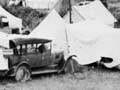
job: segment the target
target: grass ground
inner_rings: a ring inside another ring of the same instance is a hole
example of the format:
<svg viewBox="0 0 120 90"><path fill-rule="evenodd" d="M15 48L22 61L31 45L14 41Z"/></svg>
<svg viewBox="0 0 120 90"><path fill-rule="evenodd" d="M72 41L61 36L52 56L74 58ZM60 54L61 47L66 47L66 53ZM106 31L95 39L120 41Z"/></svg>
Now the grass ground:
<svg viewBox="0 0 120 90"><path fill-rule="evenodd" d="M110 70L102 69L93 69L88 71L86 70L82 73L77 73L74 75L69 74L63 75L51 74L53 75L41 75L33 76L33 77L32 81L29 81L25 83L17 83L13 81L10 78L9 80L5 79L4 84L2 82L0 85L0 90L120 90L120 72L115 70L114 71Z"/></svg>

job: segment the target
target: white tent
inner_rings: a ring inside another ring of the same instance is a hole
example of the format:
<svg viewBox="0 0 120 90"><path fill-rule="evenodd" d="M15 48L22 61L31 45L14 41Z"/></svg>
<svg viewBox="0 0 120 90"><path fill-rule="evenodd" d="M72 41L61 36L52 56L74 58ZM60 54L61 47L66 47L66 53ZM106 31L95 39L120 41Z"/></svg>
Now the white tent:
<svg viewBox="0 0 120 90"><path fill-rule="evenodd" d="M87 20L87 21L79 23L71 24L67 25L68 39L70 48L70 53L73 55L77 55L78 60L79 64L84 65L88 64L93 63L100 60L102 56L103 57L108 57L113 58L113 62L111 63L105 63L104 62L105 66L110 67L108 68L114 67L120 64L120 34L120 30L115 29L106 25L101 24L100 22Z"/></svg>
<svg viewBox="0 0 120 90"><path fill-rule="evenodd" d="M3 56L6 53L5 50L7 50L7 54L8 54L8 52L9 52L9 54L12 53L12 50L9 49L5 49L5 48L9 48L10 46L9 45L10 44L10 40L16 39L16 38L32 38L27 36L28 35L6 34L6 33L0 32L0 70L5 70L8 69L8 58L6 58ZM10 52L9 51L10 51Z"/></svg>
<svg viewBox="0 0 120 90"><path fill-rule="evenodd" d="M21 31L22 25L22 20L14 16L0 6L0 16L4 16L7 17L7 20L9 24L10 29L11 28L19 28Z"/></svg>
<svg viewBox="0 0 120 90"><path fill-rule="evenodd" d="M0 46L0 70L4 70L8 69L8 59L4 58L3 56L3 52L1 46L1 45ZM0 33L0 44L2 44L3 46L3 43L6 41L1 39L4 39L8 34L1 32Z"/></svg>
<svg viewBox="0 0 120 90"><path fill-rule="evenodd" d="M5 32L0 32L0 39L5 37L9 34L3 33Z"/></svg>
<svg viewBox="0 0 120 90"><path fill-rule="evenodd" d="M0 33L0 47L6 48L10 48L10 44L9 46L10 40L11 40L19 38L33 38L26 35L14 34L8 34L1 32Z"/></svg>
<svg viewBox="0 0 120 90"><path fill-rule="evenodd" d="M73 6L72 9L73 10L72 13L72 18L73 22L77 22L87 20L91 19L89 20L98 20L103 23L107 25L113 26L113 25L116 20L114 16L107 10L101 2L100 0L97 0L93 1L90 3L86 5L80 6ZM68 13L65 17L65 19L68 23L69 19L69 17Z"/></svg>
<svg viewBox="0 0 120 90"><path fill-rule="evenodd" d="M66 49L66 44L67 46L66 41L66 37L65 28L65 24L63 20L58 14L55 10L52 10L50 14L37 26L39 27L37 27L33 30L29 36L35 37L38 38L44 38L51 39L53 40L52 45L53 48L51 49L56 52L57 51L62 51Z"/></svg>
<svg viewBox="0 0 120 90"><path fill-rule="evenodd" d="M52 9L57 2L59 0L26 0L26 5L32 8L37 9Z"/></svg>
<svg viewBox="0 0 120 90"><path fill-rule="evenodd" d="M83 17L85 16L80 15L78 11L77 12L76 8L73 8L76 6L72 6L72 10L71 14L72 22L74 23L81 22L87 20ZM62 18L64 19L66 23L70 23L70 13L69 12Z"/></svg>

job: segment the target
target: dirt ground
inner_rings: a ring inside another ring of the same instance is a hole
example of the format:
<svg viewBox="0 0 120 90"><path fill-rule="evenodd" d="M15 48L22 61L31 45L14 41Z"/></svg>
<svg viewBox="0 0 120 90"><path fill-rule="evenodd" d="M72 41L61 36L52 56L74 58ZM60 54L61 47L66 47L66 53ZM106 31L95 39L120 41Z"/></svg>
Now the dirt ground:
<svg viewBox="0 0 120 90"><path fill-rule="evenodd" d="M82 72L74 74L75 75L70 74L60 75L54 74L38 75L32 76L32 80L24 83L19 83L14 81L13 78L5 78L3 81L3 78L0 78L0 90L120 90L120 71L118 70L99 69L89 69L91 70L86 70Z"/></svg>

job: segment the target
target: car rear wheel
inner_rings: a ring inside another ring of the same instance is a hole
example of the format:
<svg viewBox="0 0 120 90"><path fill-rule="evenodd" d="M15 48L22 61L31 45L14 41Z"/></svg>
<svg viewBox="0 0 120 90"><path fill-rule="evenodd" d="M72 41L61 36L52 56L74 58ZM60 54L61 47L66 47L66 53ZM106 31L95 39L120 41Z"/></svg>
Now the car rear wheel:
<svg viewBox="0 0 120 90"><path fill-rule="evenodd" d="M19 67L18 67L15 74L15 80L19 82L24 82L30 79L31 75L30 71L28 67L24 65L23 65Z"/></svg>

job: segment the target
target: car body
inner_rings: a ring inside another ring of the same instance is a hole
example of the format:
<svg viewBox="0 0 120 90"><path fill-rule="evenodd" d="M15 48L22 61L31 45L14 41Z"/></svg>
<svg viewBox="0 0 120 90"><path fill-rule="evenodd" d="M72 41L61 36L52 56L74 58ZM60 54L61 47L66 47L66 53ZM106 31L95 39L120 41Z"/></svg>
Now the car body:
<svg viewBox="0 0 120 90"><path fill-rule="evenodd" d="M51 46L52 40L46 39L28 38L14 38L16 39L9 40L9 48L4 48L3 50L4 54L3 52L4 57L8 59L8 70L0 70L1 74L0 72L0 75L4 74L3 75L15 76L15 78L17 81L21 81L23 80L25 81L29 79L32 74L46 73L53 72L60 72L60 71L64 65L65 61L64 60L64 55L62 51L60 52L53 53L52 50L52 44Z"/></svg>

